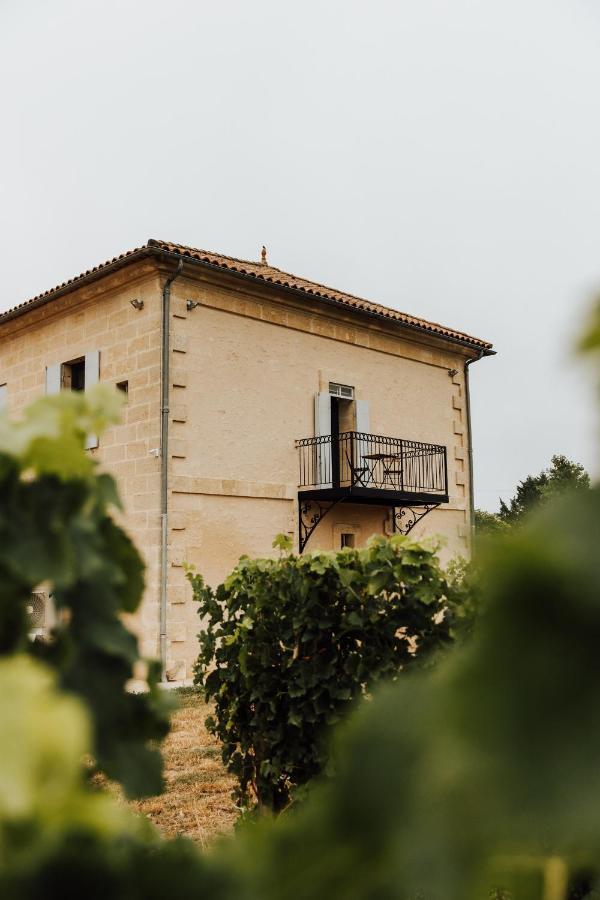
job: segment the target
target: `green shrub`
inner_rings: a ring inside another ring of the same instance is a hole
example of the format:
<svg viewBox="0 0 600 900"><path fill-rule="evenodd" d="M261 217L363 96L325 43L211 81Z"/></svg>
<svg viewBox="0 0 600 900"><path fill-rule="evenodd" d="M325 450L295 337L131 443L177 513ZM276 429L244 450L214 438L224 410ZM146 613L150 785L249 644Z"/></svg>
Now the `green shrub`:
<svg viewBox="0 0 600 900"><path fill-rule="evenodd" d="M341 726L334 751L335 777L316 787L294 813L247 828L238 844L241 877L251 900L307 900L323 896L344 900L474 900L495 896L519 900L596 900L600 891L600 718L597 705L600 688L600 489L592 489L548 506L519 529L494 541L480 561L483 610L469 640L456 647L430 671L413 673L380 691Z"/></svg>
<svg viewBox="0 0 600 900"><path fill-rule="evenodd" d="M116 420L119 406L115 391L101 385L86 394L70 392L40 400L30 406L17 423L0 416L0 656L24 651L42 658L58 672L61 686L83 697L92 715L94 757L106 774L122 783L129 795L141 796L161 790L162 756L152 743L164 736L168 729L167 703L158 691L159 667L155 664L148 664L148 693L135 695L124 690L140 657L136 637L123 625L122 614L135 612L141 600L144 582L142 560L130 539L111 517L111 509L120 508L115 483L107 473L99 473L92 455L84 449L87 434L99 434L108 423ZM31 592L42 586L50 592L59 617L50 641L31 643L26 608Z"/></svg>
<svg viewBox="0 0 600 900"><path fill-rule="evenodd" d="M344 716L355 699L369 693L378 681L396 678L401 671L431 663L435 653L451 642L460 592L441 570L434 548L399 536L373 539L366 549L298 556L288 554L279 559L242 559L226 581L214 591L196 573L188 572L202 620L201 650L196 669L196 682L203 686L206 699L215 703L215 717L207 719L207 726L222 741L224 761L238 782L238 801L244 808L253 803L278 811L288 805L292 791L323 771L327 762L329 729Z"/></svg>

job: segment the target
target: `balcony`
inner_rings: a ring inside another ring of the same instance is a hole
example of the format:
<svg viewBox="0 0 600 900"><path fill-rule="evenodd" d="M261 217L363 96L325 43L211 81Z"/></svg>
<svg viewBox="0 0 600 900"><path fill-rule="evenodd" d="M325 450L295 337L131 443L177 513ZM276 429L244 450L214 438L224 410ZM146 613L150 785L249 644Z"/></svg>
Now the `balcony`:
<svg viewBox="0 0 600 900"><path fill-rule="evenodd" d="M325 435L296 441L299 457L299 503L300 549L302 550L317 524L330 509L339 502L346 502L386 506L394 508L394 527L406 534L431 509L448 501L447 455L445 446L358 432L346 432L336 435Z"/></svg>

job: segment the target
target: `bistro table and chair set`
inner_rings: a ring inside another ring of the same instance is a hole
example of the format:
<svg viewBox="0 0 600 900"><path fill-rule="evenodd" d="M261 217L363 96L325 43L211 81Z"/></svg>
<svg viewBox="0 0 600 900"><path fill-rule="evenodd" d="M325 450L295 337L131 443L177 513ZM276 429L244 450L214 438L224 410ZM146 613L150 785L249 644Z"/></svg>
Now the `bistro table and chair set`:
<svg viewBox="0 0 600 900"><path fill-rule="evenodd" d="M391 487L402 487L404 471L402 461L402 454L397 452L374 452L359 455L361 465L355 466L348 460L352 473L353 483L365 487L375 484L387 485ZM377 477L378 473L381 477Z"/></svg>

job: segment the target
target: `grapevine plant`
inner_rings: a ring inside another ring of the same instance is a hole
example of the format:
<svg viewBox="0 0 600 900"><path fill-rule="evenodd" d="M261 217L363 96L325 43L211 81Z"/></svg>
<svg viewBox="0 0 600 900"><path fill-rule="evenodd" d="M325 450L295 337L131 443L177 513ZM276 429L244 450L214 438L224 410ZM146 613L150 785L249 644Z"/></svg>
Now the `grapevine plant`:
<svg viewBox="0 0 600 900"><path fill-rule="evenodd" d="M293 792L323 771L327 764L329 731L359 698L368 695L379 681L396 679L403 671L431 664L435 655L452 641L460 594L457 584L448 580L440 566L435 547L399 536L374 538L366 548L295 557L284 535L274 542L282 551L281 559L242 559L224 583L213 591L195 571L188 571L202 621L196 679L216 711L205 724L221 741L224 762L237 780L237 799L242 809L256 804L279 812L289 804Z"/></svg>

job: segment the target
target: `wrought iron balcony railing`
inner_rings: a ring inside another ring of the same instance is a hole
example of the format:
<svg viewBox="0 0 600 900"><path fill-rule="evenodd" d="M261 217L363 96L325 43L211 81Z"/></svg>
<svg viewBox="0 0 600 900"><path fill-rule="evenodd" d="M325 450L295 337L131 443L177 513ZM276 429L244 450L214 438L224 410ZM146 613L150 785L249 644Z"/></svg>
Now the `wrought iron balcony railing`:
<svg viewBox="0 0 600 900"><path fill-rule="evenodd" d="M374 497L375 493L384 492L409 498L413 496L447 498L448 489L446 447L416 441L357 432L345 432L338 435L326 435L295 441L299 454L299 492L339 492ZM382 502L386 502L384 493L380 495Z"/></svg>

